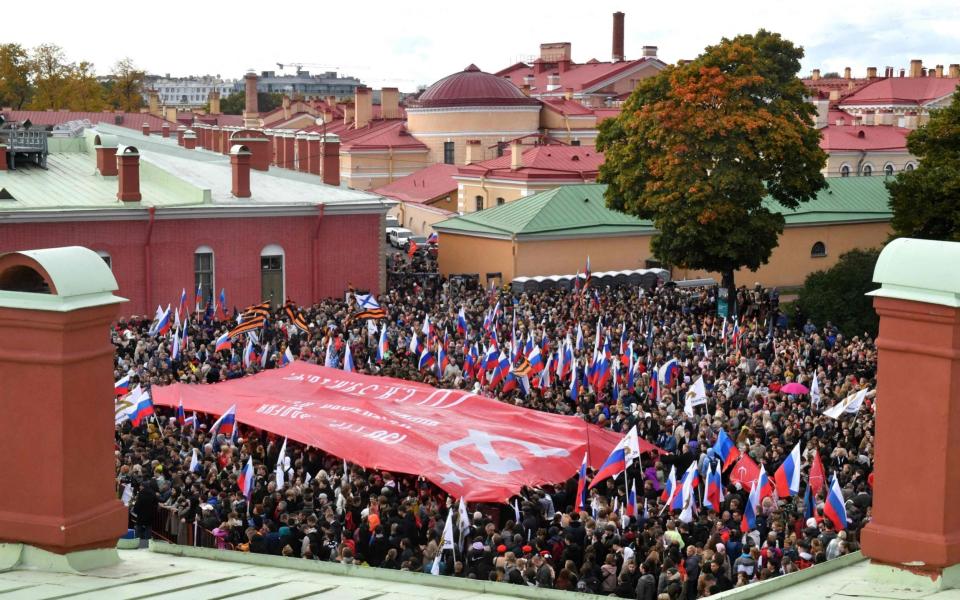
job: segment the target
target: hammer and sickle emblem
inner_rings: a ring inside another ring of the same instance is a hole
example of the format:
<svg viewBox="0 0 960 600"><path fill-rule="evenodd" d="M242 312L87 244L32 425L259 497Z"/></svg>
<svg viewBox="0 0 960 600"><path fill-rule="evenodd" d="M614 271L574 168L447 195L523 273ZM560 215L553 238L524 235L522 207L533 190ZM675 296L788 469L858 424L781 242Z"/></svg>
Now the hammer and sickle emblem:
<svg viewBox="0 0 960 600"><path fill-rule="evenodd" d="M541 458L554 456L561 457L570 456L566 449L544 446L532 442L470 429L466 437L445 443L438 447L438 459L456 473L450 479L476 478L483 479L483 474L504 475L524 469L523 465L515 456L501 457L493 446L493 442L507 443L522 447L531 456ZM465 447L472 447L479 453L483 460L470 462L468 467L457 463L452 456L452 451Z"/></svg>

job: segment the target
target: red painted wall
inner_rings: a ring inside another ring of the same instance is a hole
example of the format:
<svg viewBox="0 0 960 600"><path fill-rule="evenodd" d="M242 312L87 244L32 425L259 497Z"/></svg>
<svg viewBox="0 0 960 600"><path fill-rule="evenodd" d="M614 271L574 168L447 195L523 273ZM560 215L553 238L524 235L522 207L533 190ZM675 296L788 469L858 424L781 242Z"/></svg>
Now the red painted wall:
<svg viewBox="0 0 960 600"><path fill-rule="evenodd" d="M382 241L379 214L359 215L324 215L320 220L318 257L314 268L313 242L318 217L282 217L155 220L151 239L152 293L147 299L145 250L148 221L119 221L0 224L0 253L39 248L78 245L109 253L120 288L117 294L131 300L123 308L125 315L152 314L158 304L177 304L182 288L187 288L188 305L194 302L194 251L201 246L210 246L214 252L216 292L225 287L228 306L241 308L260 301L260 252L266 245L277 244L285 250L285 293L297 303L304 304L323 298L343 295L349 281L359 288L379 289L379 253ZM313 275L316 274L317 296L313 295Z"/></svg>

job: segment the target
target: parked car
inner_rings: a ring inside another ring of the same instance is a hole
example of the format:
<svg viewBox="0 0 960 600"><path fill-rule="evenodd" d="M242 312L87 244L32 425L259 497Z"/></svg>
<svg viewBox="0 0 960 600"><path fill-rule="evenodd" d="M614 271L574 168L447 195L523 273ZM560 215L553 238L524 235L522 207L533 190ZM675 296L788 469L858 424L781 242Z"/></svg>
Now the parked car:
<svg viewBox="0 0 960 600"><path fill-rule="evenodd" d="M414 234L411 230L404 228L395 228L390 234L389 241L392 246L396 248L405 248L409 237Z"/></svg>
<svg viewBox="0 0 960 600"><path fill-rule="evenodd" d="M396 216L385 216L385 228L395 228L400 227L400 223Z"/></svg>
<svg viewBox="0 0 960 600"><path fill-rule="evenodd" d="M427 236L411 235L406 242L403 247L406 251L408 248L410 240L416 243L418 251L426 251L428 247L427 240Z"/></svg>
<svg viewBox="0 0 960 600"><path fill-rule="evenodd" d="M396 226L389 226L385 228L385 241L391 244L391 237L395 231L404 229L402 227Z"/></svg>

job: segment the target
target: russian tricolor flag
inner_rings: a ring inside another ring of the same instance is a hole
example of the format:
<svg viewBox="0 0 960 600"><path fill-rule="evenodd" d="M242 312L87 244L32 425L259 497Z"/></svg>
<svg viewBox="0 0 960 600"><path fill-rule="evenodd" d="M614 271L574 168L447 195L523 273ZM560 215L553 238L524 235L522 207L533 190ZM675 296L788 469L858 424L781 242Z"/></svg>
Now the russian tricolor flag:
<svg viewBox="0 0 960 600"><path fill-rule="evenodd" d="M576 496L575 511L580 511L585 507L587 494L587 474L588 456L586 451L578 474L577 494Z"/></svg>
<svg viewBox="0 0 960 600"><path fill-rule="evenodd" d="M422 371L429 368L434 364L435 360L432 353L430 353L428 349L424 347L424 349L420 355L418 363L418 369Z"/></svg>
<svg viewBox="0 0 960 600"><path fill-rule="evenodd" d="M672 503L675 495L678 490L676 478L676 466L672 465L660 499L668 505Z"/></svg>
<svg viewBox="0 0 960 600"><path fill-rule="evenodd" d="M143 391L136 400L136 404L134 410L130 415L130 419L133 426L138 428L145 419L154 414L154 407L150 395L148 391Z"/></svg>
<svg viewBox="0 0 960 600"><path fill-rule="evenodd" d="M671 388L675 381L679 371L679 365L676 358L672 358L663 365L659 367L658 374L659 383L667 388Z"/></svg>
<svg viewBox="0 0 960 600"><path fill-rule="evenodd" d="M252 457L249 457L246 465L238 477L237 484L245 498L249 501L251 497L253 489L254 473Z"/></svg>
<svg viewBox="0 0 960 600"><path fill-rule="evenodd" d="M215 352L226 350L230 350L232 346L230 337L229 336L229 332L228 332L218 337L215 343Z"/></svg>
<svg viewBox="0 0 960 600"><path fill-rule="evenodd" d="M466 334L467 330L467 324L464 307L461 307L458 313L457 321L456 326L458 333L462 336Z"/></svg>
<svg viewBox="0 0 960 600"><path fill-rule="evenodd" d="M292 363L295 359L295 358L289 346L288 346L280 357L281 361L280 366L285 366ZM347 346L348 349L347 352L349 356L349 346ZM352 356L351 359L352 362Z"/></svg>
<svg viewBox="0 0 960 600"><path fill-rule="evenodd" d="M386 323L382 325L380 336L378 343L376 358L378 363L381 363L385 360L385 356L389 349L387 335Z"/></svg>
<svg viewBox="0 0 960 600"><path fill-rule="evenodd" d="M186 292L184 287L181 293L179 305L178 310L186 315L187 311L186 308L187 297Z"/></svg>
<svg viewBox="0 0 960 600"><path fill-rule="evenodd" d="M130 373L115 382L115 396L121 396L129 393L130 379Z"/></svg>
<svg viewBox="0 0 960 600"><path fill-rule="evenodd" d="M217 436L222 433L228 437L232 437L236 427L236 405L232 405L226 412L217 419L211 428L210 434L212 439L216 440Z"/></svg>
<svg viewBox="0 0 960 600"><path fill-rule="evenodd" d="M762 466L761 466L759 475L751 490L746 504L744 508L744 512L741 523L741 532L747 533L756 527L756 519L763 494L763 490L769 486L769 482L766 472Z"/></svg>
<svg viewBox="0 0 960 600"><path fill-rule="evenodd" d="M202 285L198 284L195 296L196 311L199 312L202 302L203 298L202 291Z"/></svg>
<svg viewBox="0 0 960 600"><path fill-rule="evenodd" d="M838 531L846 529L847 523L847 518L842 491L834 473L828 492L826 500L824 504L824 516L830 519Z"/></svg>
<svg viewBox="0 0 960 600"><path fill-rule="evenodd" d="M719 513L724 498L722 488L721 467L710 461L706 478L706 487L703 505Z"/></svg>
<svg viewBox="0 0 960 600"><path fill-rule="evenodd" d="M627 517L637 517L636 485L635 480L631 482L631 486L627 492L626 513Z"/></svg>
<svg viewBox="0 0 960 600"><path fill-rule="evenodd" d="M577 365L573 363L572 368L572 373L570 389L570 397L571 401L575 403L578 398L578 372Z"/></svg>
<svg viewBox="0 0 960 600"><path fill-rule="evenodd" d="M800 477L800 445L799 441L775 473L774 480L776 487L776 491L779 498L785 498L799 493Z"/></svg>
<svg viewBox="0 0 960 600"><path fill-rule="evenodd" d="M615 477L626 470L626 451L623 446L618 445L597 472L590 484L590 488L592 488L604 480L611 477Z"/></svg>
<svg viewBox="0 0 960 600"><path fill-rule="evenodd" d="M182 426L186 420L184 408L182 403L182 399L180 399L178 405L176 415L176 421Z"/></svg>
<svg viewBox="0 0 960 600"><path fill-rule="evenodd" d="M349 342L345 347L343 366L342 370L349 372L355 372L355 366Z"/></svg>

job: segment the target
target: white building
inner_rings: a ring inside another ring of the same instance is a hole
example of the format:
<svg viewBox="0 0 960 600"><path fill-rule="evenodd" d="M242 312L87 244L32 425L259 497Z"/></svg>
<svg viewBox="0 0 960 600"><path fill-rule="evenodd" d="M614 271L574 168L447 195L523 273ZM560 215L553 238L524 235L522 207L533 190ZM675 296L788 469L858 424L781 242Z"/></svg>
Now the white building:
<svg viewBox="0 0 960 600"><path fill-rule="evenodd" d="M235 80L225 80L214 76L174 78L168 76L149 81L148 85L158 91L159 101L162 106L174 106L186 108L197 107L202 107L206 105L211 91L219 91L222 99L235 91Z"/></svg>

